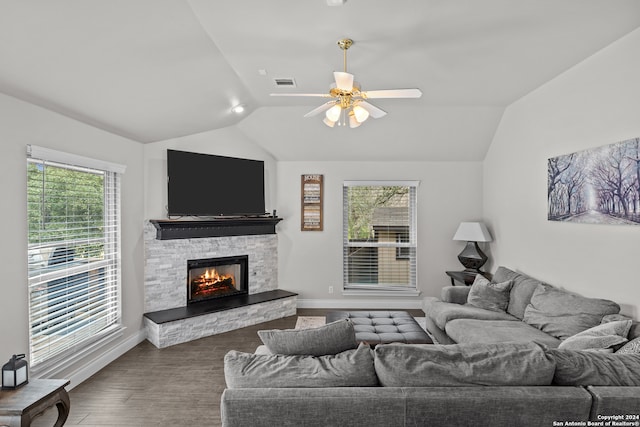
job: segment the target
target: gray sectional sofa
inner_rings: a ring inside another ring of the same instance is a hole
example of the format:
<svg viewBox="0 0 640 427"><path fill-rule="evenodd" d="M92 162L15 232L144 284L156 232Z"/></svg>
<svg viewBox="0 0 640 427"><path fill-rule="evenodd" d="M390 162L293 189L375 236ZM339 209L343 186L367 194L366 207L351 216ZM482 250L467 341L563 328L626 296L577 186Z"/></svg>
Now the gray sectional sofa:
<svg viewBox="0 0 640 427"><path fill-rule="evenodd" d="M445 288L442 300L427 299L424 306L431 332L448 345L383 343L372 349L365 345L356 346L355 331L349 321L334 322L316 330L302 331L263 331L260 335L271 354L229 352L225 357L225 378L228 385L221 398L222 426L492 426L539 426L572 425L612 421L629 423L620 425L640 425L640 358L637 341L629 342L618 353L557 348L574 341L579 346L594 339L598 345L618 348L639 335L637 324L619 317L617 304L604 300L584 299L501 267L493 279L504 281L487 285L489 290L508 295L500 309L487 310L467 303L478 299L470 287ZM627 338L614 337L598 332L603 319L611 325L626 325L619 333ZM580 327L596 331L595 335L580 339Z"/></svg>
<svg viewBox="0 0 640 427"><path fill-rule="evenodd" d="M553 351L534 343L501 343L493 344L427 345L421 344L380 344L373 351L366 345L334 355L311 356L230 352L225 358L225 375L228 385L221 398L221 418L224 427L247 426L377 426L381 427L402 426L529 426L584 425L590 420L595 422L614 417L628 417L633 423L640 414L640 387L632 384L640 384L640 356L636 354L620 355L600 353L580 354L589 352L563 351L565 358L556 359ZM593 371L610 372L599 384L625 384L613 386L587 386L593 379ZM591 370L590 377L574 379L576 368Z"/></svg>
<svg viewBox="0 0 640 427"><path fill-rule="evenodd" d="M554 348L559 346L561 341L577 333L597 325L604 321L618 320L625 317L618 315L620 308L618 304L608 300L587 298L560 289L523 274L515 272L505 267L499 266L492 280L495 283L512 283L506 295L507 301L504 310L488 310L468 303L468 298L473 287L461 286L449 286L442 289L441 299L429 297L423 299L423 309L425 313L427 328L440 344L467 343L491 343L512 341L521 342L538 342ZM629 340L640 335L640 327L634 322L629 333Z"/></svg>
<svg viewBox="0 0 640 427"><path fill-rule="evenodd" d="M352 388L275 388L225 389L221 403L222 425L226 427L303 427L389 427L424 426L445 427L449 426L474 427L552 426L554 422L589 420L593 396L586 389L570 387L364 387ZM637 397L640 390L636 388L631 392L639 405ZM614 409L613 414L624 413Z"/></svg>

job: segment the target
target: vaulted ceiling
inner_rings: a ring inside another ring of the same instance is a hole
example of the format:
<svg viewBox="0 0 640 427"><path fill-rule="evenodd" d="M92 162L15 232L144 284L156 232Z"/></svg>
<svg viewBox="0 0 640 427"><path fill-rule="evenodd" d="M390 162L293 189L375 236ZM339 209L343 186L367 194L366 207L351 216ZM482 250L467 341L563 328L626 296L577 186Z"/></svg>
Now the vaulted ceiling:
<svg viewBox="0 0 640 427"><path fill-rule="evenodd" d="M341 6L328 6L325 0L100 0L22 1L0 0L0 91L4 93L136 141L147 143L233 126L280 160L482 160L506 106L640 26L640 4L639 0L348 0ZM356 41L348 52L348 68L365 90L418 87L424 93L421 99L384 99L371 101L389 114L381 119L370 119L357 129L325 127L320 117L303 118L304 114L324 102L322 98L280 98L268 96L274 92L326 92L333 80L332 71L342 69L342 52L335 43L345 36ZM276 88L275 78L294 78L296 88ZM230 111L236 103L248 106L241 116Z"/></svg>

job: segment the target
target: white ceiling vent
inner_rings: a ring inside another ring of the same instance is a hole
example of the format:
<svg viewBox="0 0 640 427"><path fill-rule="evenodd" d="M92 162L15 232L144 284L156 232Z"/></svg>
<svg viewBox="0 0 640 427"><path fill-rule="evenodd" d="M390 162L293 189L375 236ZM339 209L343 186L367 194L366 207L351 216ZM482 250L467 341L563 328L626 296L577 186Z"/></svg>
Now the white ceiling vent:
<svg viewBox="0 0 640 427"><path fill-rule="evenodd" d="M276 87L296 88L297 87L294 79L292 78L274 78L274 82Z"/></svg>

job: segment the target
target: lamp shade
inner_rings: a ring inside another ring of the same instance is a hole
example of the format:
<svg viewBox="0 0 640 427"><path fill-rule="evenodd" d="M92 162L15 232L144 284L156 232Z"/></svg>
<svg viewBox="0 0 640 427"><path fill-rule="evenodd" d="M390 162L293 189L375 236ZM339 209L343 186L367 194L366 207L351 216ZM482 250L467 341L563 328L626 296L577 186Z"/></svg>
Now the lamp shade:
<svg viewBox="0 0 640 427"><path fill-rule="evenodd" d="M362 123L358 121L353 111L350 111L348 115L349 117L349 124L350 128L355 128L360 126L361 124Z"/></svg>
<svg viewBox="0 0 640 427"><path fill-rule="evenodd" d="M452 240L461 241L486 242L492 241L492 237L488 230L484 224L480 222L461 222Z"/></svg>
<svg viewBox="0 0 640 427"><path fill-rule="evenodd" d="M325 124L329 127L333 128L335 126L336 122L337 121L332 121L326 117L323 120L324 124Z"/></svg>
<svg viewBox="0 0 640 427"><path fill-rule="evenodd" d="M326 111L325 115L327 119L333 122L335 122L340 118L340 114L342 110L341 106L338 104L336 104L328 110Z"/></svg>
<svg viewBox="0 0 640 427"><path fill-rule="evenodd" d="M368 116L369 117L370 113L362 107L356 104L353 108L353 112L358 123L362 123L367 120Z"/></svg>

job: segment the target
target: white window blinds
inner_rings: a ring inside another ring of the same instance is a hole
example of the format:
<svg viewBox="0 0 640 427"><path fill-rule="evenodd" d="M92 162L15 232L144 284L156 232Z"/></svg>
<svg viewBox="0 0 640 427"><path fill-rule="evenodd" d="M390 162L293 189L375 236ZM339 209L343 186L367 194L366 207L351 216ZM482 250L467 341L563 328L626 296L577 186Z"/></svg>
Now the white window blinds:
<svg viewBox="0 0 640 427"><path fill-rule="evenodd" d="M83 350L119 327L120 319L120 185L122 166L29 145L27 160L28 269L28 277L30 320L30 362L32 367L55 363Z"/></svg>
<svg viewBox="0 0 640 427"><path fill-rule="evenodd" d="M416 228L416 198L418 181L346 181L343 188L343 271L344 289L416 289L416 267L417 233Z"/></svg>

